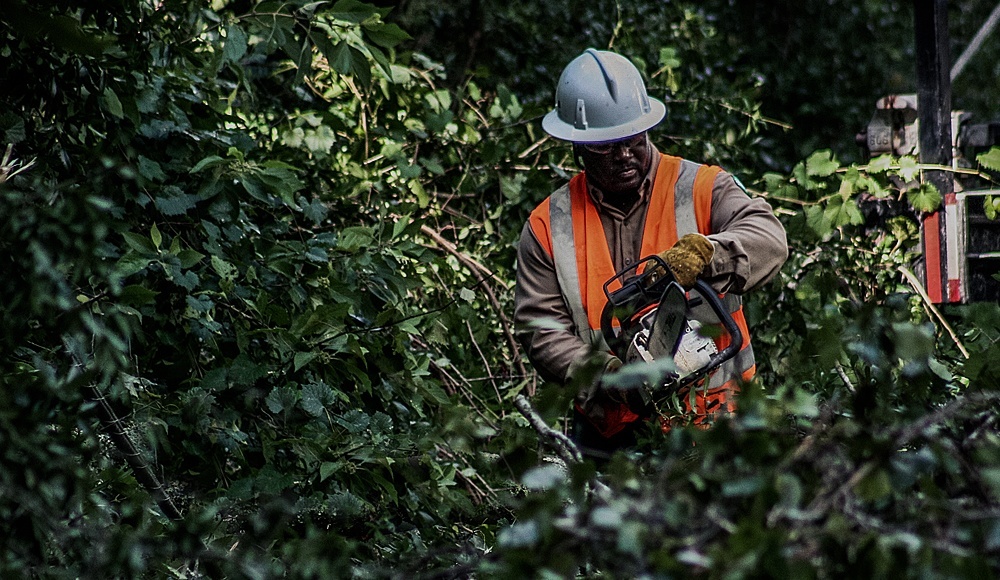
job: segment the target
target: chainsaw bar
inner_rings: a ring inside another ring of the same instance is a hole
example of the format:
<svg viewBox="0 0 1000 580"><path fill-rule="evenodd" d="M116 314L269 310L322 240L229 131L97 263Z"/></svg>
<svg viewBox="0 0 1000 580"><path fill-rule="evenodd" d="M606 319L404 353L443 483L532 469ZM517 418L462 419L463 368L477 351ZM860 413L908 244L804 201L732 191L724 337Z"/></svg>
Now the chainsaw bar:
<svg viewBox="0 0 1000 580"><path fill-rule="evenodd" d="M672 281L665 290L656 311L650 331L647 349L653 360L662 359L674 356L686 326L687 300L683 288L677 283Z"/></svg>

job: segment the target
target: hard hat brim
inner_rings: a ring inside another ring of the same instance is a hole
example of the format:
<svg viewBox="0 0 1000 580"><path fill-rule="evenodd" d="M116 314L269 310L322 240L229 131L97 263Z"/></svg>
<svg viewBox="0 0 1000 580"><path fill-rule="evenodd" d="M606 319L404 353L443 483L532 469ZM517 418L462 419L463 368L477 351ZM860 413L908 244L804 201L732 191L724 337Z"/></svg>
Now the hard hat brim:
<svg viewBox="0 0 1000 580"><path fill-rule="evenodd" d="M542 118L542 127L545 132L555 138L576 143L591 143L613 141L626 138L647 131L661 122L665 115L665 104L656 98L649 97L650 111L645 114L626 124L603 128L595 128L579 129L559 118L558 110L552 110Z"/></svg>

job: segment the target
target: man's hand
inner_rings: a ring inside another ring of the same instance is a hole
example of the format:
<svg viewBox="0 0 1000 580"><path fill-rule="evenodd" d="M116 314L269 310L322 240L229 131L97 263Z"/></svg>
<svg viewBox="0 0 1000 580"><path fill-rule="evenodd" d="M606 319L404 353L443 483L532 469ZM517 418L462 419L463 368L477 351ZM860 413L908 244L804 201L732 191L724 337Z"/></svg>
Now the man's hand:
<svg viewBox="0 0 1000 580"><path fill-rule="evenodd" d="M714 254L714 246L708 238L701 234L691 233L683 236L669 249L658 255L668 265L678 283L686 290L691 289L696 283L699 276L711 261Z"/></svg>
<svg viewBox="0 0 1000 580"><path fill-rule="evenodd" d="M651 401L649 394L643 385L631 384L627 386L617 386L615 379L610 377L606 374L600 386L601 391L608 400L614 403L624 405L631 411L641 416L649 415L652 410L650 405ZM619 360L619 365L612 370L609 369L608 375L619 369L621 365Z"/></svg>

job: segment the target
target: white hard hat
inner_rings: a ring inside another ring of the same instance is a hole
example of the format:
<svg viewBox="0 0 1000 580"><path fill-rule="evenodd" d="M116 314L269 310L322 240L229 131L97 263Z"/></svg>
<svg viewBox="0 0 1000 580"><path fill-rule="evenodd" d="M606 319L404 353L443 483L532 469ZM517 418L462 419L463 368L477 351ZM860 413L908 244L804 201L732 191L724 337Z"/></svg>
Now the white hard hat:
<svg viewBox="0 0 1000 580"><path fill-rule="evenodd" d="M556 107L543 118L542 127L549 134L559 139L581 143L605 142L622 139L648 130L660 122L665 114L665 105L660 101L648 96L645 85L637 68L627 58L615 53L590 48L571 62L563 69L556 90Z"/></svg>

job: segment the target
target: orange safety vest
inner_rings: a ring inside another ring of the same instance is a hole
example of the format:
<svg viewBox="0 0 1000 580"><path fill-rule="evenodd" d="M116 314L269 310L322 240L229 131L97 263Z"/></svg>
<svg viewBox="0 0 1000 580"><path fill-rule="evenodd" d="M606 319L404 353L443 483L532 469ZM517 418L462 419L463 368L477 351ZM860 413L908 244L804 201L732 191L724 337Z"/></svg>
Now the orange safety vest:
<svg viewBox="0 0 1000 580"><path fill-rule="evenodd" d="M607 301L603 286L616 273L597 207L588 194L585 173L580 173L534 209L528 220L537 241L554 261L560 288L574 322L574 332L587 342L608 350L600 331L600 315ZM722 168L699 164L673 156L661 155L652 190L641 245L641 257L657 254L673 246L679 238L688 233L711 234L711 209L714 180ZM738 390L740 380L749 381L755 373L755 361L740 297L726 294L723 299L744 336L744 344L737 356L723 364L696 388L694 398L687 392L680 393L684 408L684 418L659 418L665 432L680 419L686 419L700 425L705 424L715 414L735 411L734 395ZM605 437L610 437L641 417L623 405L614 404L617 408L605 408L603 425L594 425ZM689 312L689 317L712 323L719 322L705 304ZM714 339L720 351L732 341L727 333ZM608 290L613 291L621 286L617 281Z"/></svg>

